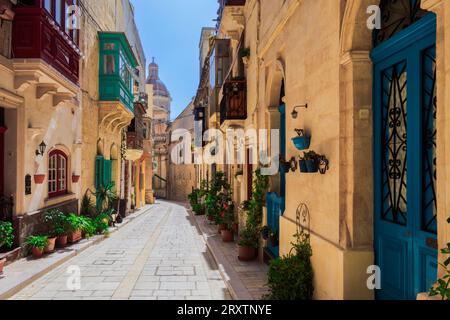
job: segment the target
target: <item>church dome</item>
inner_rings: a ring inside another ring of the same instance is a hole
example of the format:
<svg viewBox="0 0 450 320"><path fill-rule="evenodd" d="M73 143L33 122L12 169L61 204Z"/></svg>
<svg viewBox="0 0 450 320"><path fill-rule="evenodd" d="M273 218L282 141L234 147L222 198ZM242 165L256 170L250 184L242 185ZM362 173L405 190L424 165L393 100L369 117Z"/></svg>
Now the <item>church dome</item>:
<svg viewBox="0 0 450 320"><path fill-rule="evenodd" d="M155 62L154 57L152 62L149 66L149 76L147 79L146 83L149 84L153 85L154 96L170 97L170 94L167 88L163 82L159 79L159 68L157 64Z"/></svg>

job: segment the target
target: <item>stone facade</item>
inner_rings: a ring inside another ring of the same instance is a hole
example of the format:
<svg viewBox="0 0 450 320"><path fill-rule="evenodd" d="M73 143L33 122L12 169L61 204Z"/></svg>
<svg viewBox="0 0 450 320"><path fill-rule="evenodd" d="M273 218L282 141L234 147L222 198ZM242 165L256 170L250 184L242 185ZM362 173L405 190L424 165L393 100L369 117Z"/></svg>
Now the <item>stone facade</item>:
<svg viewBox="0 0 450 320"><path fill-rule="evenodd" d="M170 159L169 170L169 178L168 182L169 190L169 199L182 202L186 200L195 186L196 176L195 166L191 154L191 149L194 144L194 116L193 112L194 106L193 100L171 124L171 142L169 148ZM180 142L178 138L180 136L184 139ZM190 140L185 141L186 137ZM187 149L187 153L183 152Z"/></svg>
<svg viewBox="0 0 450 320"><path fill-rule="evenodd" d="M217 33L219 39L230 39L231 63L228 80L240 75L239 54L240 49L249 49L250 54L245 62L247 105L247 119L243 121L226 121L220 126L217 121L218 114L213 101L209 101L206 128L220 128L223 133L228 128L280 129L279 105L284 103L286 110L286 160L303 155L294 146L291 139L296 136L295 129L304 128L313 135L311 149L328 157L329 169L325 175L299 175L298 171L286 173L285 210L280 218L280 255L288 254L297 228L296 209L302 202L309 207L311 242L314 254L312 259L315 275L315 299L374 299L375 293L366 287L368 267L375 263L374 239L373 122L372 107L373 67L369 54L372 49L372 31L367 28L367 8L371 5L380 5L379 1L362 0L346 1L307 0L267 1L249 0L243 5L226 5L221 12ZM449 242L448 210L445 209L450 198L445 189L448 169L444 135L447 130L445 107L447 88L446 84L447 40L448 20L446 16L448 1L421 1L422 8L437 13L437 104L437 194L438 248ZM243 166L245 179L238 181L232 177L242 166L218 165L217 169L225 171L234 188L236 205L248 198L253 167ZM205 91L210 91L208 75L215 72L205 66L195 108L205 106ZM269 192L280 194L280 176L271 176ZM214 166L203 166L202 175L208 177ZM297 117L290 116L294 109L299 113ZM217 95L220 103L223 90Z"/></svg>
<svg viewBox="0 0 450 320"><path fill-rule="evenodd" d="M171 99L170 93L159 77L159 67L153 58L153 62L149 65L149 75L147 81L147 85L151 85L153 94L152 97L152 110L153 114L152 121L152 140L154 171L152 186L153 184L154 194L156 198L168 198L168 179L169 163L170 159L169 152L170 137L169 136L171 105L172 97Z"/></svg>
<svg viewBox="0 0 450 320"><path fill-rule="evenodd" d="M51 208L61 208L77 214L80 200L84 194L93 195L89 191L95 192L95 158L100 154L112 162L113 180L116 184L119 195L124 184L124 171L121 151L123 140L122 131L131 121L134 115L119 103L99 101L99 45L98 32L102 30L125 32L129 34L143 71L145 66L145 58L135 25L125 24L133 14L133 9L129 1L100 0L102 1L82 1L79 44L82 55L79 65L80 75L78 83L70 80L48 62L42 59L10 59L11 22L3 20L0 35L0 85L2 124L2 142L3 159L1 196L12 195L14 199L14 215L18 235L17 244L22 244L25 238L37 232L42 232L41 219L42 213ZM55 151L59 152L66 157L64 190L56 195L50 193L49 155ZM137 86L144 92L145 70L136 78ZM120 115L113 122L109 121L111 112ZM7 1L2 1L0 5L4 6Z"/></svg>

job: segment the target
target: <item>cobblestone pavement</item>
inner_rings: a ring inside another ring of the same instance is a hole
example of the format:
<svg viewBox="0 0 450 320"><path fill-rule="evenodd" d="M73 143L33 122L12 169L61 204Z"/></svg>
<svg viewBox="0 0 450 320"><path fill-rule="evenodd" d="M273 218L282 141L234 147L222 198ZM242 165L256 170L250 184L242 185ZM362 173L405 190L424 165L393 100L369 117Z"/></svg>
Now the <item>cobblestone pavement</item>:
<svg viewBox="0 0 450 320"><path fill-rule="evenodd" d="M217 300L230 299L230 296L216 266L207 250L202 238L192 224L184 207L167 202L160 201L100 244L94 246L44 276L15 295L12 299L53 300L170 300L188 300L192 299L205 300L213 299ZM81 282L78 289L76 275L79 269Z"/></svg>

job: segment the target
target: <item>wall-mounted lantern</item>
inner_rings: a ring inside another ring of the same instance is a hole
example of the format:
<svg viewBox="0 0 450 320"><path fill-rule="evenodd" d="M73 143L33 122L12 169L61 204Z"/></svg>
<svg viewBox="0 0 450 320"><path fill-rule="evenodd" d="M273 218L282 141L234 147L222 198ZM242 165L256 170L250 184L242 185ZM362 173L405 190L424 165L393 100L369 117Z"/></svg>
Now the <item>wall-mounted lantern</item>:
<svg viewBox="0 0 450 320"><path fill-rule="evenodd" d="M299 108L303 108L307 109L308 108L308 104L303 104L305 105L301 105L294 107L293 111L292 111L291 115L293 119L297 119L298 115L298 113L297 109Z"/></svg>
<svg viewBox="0 0 450 320"><path fill-rule="evenodd" d="M45 152L47 146L43 140L40 145L39 145L37 150L36 151L36 156L43 156Z"/></svg>

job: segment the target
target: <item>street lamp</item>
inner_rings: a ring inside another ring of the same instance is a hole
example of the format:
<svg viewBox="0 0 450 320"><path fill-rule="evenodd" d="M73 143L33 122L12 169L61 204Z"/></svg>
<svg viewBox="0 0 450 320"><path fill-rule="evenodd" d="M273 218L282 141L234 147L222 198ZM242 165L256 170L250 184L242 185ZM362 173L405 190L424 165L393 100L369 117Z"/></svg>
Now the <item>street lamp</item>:
<svg viewBox="0 0 450 320"><path fill-rule="evenodd" d="M43 140L39 146L38 145L38 150L36 150L36 155L39 156L43 156L47 146Z"/></svg>

